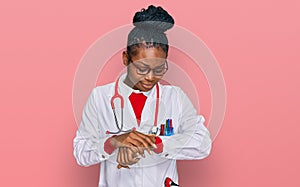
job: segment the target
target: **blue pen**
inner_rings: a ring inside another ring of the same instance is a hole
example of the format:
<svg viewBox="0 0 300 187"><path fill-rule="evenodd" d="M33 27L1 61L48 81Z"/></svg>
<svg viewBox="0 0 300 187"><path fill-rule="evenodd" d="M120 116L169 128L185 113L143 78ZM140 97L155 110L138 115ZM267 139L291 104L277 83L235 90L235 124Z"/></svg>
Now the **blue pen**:
<svg viewBox="0 0 300 187"><path fill-rule="evenodd" d="M168 132L168 120L166 120L165 125L165 136L167 136Z"/></svg>
<svg viewBox="0 0 300 187"><path fill-rule="evenodd" d="M170 130L171 130L170 127L170 119L167 119L166 122L166 136L170 136L171 135Z"/></svg>

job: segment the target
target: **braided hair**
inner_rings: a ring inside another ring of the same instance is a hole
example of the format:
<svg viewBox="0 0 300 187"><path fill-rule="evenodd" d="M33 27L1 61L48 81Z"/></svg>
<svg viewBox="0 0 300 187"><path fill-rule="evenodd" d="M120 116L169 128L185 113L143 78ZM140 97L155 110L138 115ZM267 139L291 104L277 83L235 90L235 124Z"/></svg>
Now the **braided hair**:
<svg viewBox="0 0 300 187"><path fill-rule="evenodd" d="M151 4L147 9L143 9L135 14L133 18L133 25L135 26L128 35L127 44L127 53L129 57L134 56L138 53L137 49L141 47L149 48L152 47L160 47L168 56L168 48L169 50L168 40L165 32L173 27L174 23L174 20L170 14L161 7L160 6L156 7Z"/></svg>

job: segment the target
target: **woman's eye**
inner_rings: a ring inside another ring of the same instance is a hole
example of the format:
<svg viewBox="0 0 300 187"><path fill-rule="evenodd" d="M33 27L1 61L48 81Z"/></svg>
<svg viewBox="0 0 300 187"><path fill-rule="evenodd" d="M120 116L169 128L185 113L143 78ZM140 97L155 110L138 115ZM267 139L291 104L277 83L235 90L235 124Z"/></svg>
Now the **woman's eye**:
<svg viewBox="0 0 300 187"><path fill-rule="evenodd" d="M148 71L148 68L139 68L138 67L139 71L144 72Z"/></svg>
<svg viewBox="0 0 300 187"><path fill-rule="evenodd" d="M165 68L160 68L153 70L158 73L162 72L164 69Z"/></svg>

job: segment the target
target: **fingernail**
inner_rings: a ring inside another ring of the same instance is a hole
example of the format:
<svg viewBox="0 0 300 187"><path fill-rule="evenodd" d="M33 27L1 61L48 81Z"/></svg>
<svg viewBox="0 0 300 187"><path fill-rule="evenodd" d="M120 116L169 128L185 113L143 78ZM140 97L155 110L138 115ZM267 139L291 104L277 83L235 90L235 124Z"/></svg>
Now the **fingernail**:
<svg viewBox="0 0 300 187"><path fill-rule="evenodd" d="M152 148L153 146L156 150L157 147L156 144L152 144Z"/></svg>
<svg viewBox="0 0 300 187"><path fill-rule="evenodd" d="M153 155L153 151L151 149L150 151L150 155Z"/></svg>

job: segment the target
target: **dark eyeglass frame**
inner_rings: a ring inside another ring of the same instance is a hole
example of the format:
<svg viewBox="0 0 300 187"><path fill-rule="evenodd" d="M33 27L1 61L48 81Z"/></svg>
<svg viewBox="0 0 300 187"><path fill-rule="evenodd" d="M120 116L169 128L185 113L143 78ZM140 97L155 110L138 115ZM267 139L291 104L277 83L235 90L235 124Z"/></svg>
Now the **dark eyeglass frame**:
<svg viewBox="0 0 300 187"><path fill-rule="evenodd" d="M158 67L154 68L144 67L148 69L148 70L144 72L146 73L141 73L140 74L139 69L141 72L140 67L139 67L134 63L138 61L132 61L130 58L130 62L132 62L132 64L135 68L136 69L136 73L140 75L146 75L150 73L150 71L153 71L154 76L162 76L167 72L168 68L168 63L166 59L165 58L165 63L164 72L160 74L161 73L157 73L156 74L155 69L158 69Z"/></svg>

